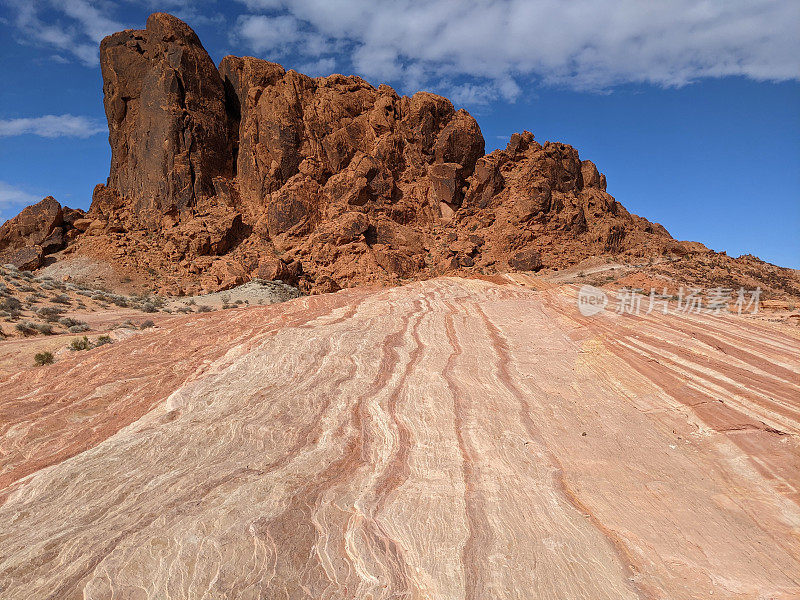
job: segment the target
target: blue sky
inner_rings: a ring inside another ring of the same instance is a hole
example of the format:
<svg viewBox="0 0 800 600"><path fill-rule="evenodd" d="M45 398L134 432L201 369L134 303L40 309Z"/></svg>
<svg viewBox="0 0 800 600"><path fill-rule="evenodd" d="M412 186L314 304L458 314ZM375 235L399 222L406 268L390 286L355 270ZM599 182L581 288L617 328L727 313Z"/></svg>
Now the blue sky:
<svg viewBox="0 0 800 600"><path fill-rule="evenodd" d="M597 0L397 0L345 1L329 0L156 1L0 0L0 53L4 66L4 84L0 90L0 221L15 215L23 206L50 194L69 206L88 208L93 185L107 179L109 155L96 46L105 34L127 27L142 28L148 14L159 9L183 17L196 31L216 62L227 54L260 56L312 75L356 72L375 85L386 82L407 95L423 88L446 95L477 117L489 150L504 146L510 134L527 128L539 139L569 142L608 175L608 191L633 212L663 224L676 238L696 240L734 256L750 252L779 265L800 268L800 34L800 3L790 0L707 1L663 0L658 3L624 0L611 4Z"/></svg>

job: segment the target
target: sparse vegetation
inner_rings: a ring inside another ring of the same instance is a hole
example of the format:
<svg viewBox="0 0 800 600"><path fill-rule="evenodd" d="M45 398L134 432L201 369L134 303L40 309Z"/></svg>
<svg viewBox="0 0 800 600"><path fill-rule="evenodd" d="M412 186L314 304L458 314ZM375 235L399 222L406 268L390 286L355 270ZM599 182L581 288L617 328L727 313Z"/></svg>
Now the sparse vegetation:
<svg viewBox="0 0 800 600"><path fill-rule="evenodd" d="M94 344L95 348L103 345L112 343L112 338L108 335L101 335L95 340Z"/></svg>
<svg viewBox="0 0 800 600"><path fill-rule="evenodd" d="M14 310L19 310L22 306L21 301L15 297L11 296L3 299L0 303L0 309L10 312Z"/></svg>
<svg viewBox="0 0 800 600"><path fill-rule="evenodd" d="M140 324L140 329L145 329L154 327L154 322L151 320L147 320Z"/></svg>
<svg viewBox="0 0 800 600"><path fill-rule="evenodd" d="M91 349L91 345L86 335L81 338L75 338L70 344L69 348L73 351L79 351Z"/></svg>
<svg viewBox="0 0 800 600"><path fill-rule="evenodd" d="M32 325L38 332L44 335L54 335L53 329L51 324L47 323L36 323Z"/></svg>
<svg viewBox="0 0 800 600"><path fill-rule="evenodd" d="M49 322L56 322L61 319L61 315L65 312L62 308L46 306L38 309L37 313L40 317Z"/></svg>
<svg viewBox="0 0 800 600"><path fill-rule="evenodd" d="M15 324L15 329L23 335L26 336L35 335L38 333L38 329L34 325L33 323L26 321Z"/></svg>
<svg viewBox="0 0 800 600"><path fill-rule="evenodd" d="M37 366L42 366L52 364L54 361L54 357L53 353L48 351L44 351L35 354L34 361Z"/></svg>
<svg viewBox="0 0 800 600"><path fill-rule="evenodd" d="M197 305L197 312L200 313L205 313L210 312L213 310L210 306L204 305Z"/></svg>

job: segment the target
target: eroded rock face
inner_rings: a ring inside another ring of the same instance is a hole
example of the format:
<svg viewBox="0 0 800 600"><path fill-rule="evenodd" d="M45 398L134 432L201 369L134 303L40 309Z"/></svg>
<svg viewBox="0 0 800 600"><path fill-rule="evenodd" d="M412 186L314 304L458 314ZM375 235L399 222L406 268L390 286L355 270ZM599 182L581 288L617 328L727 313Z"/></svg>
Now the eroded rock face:
<svg viewBox="0 0 800 600"><path fill-rule="evenodd" d="M214 195L213 179L218 176L229 177L233 175L232 145L225 105L225 92L218 71L194 32L179 19L163 13L155 13L148 18L146 30L128 30L111 35L102 41L100 51L104 88L104 101L109 127L112 156L109 185L117 190L145 220L155 224L158 213L174 209L181 210L194 205L198 199Z"/></svg>
<svg viewBox="0 0 800 600"><path fill-rule="evenodd" d="M426 92L403 98L385 84L376 89L360 78L337 75L313 79L262 60L228 56L220 65L238 133L237 182L244 207L256 215L275 209L276 214L268 217L272 236L284 233L313 213L323 219L334 218L349 206L360 206L366 213L402 213L404 221L427 226L438 219L438 204L426 202L430 191L458 207L465 182L485 148L483 138L475 120L465 111L456 111L447 99ZM291 198L282 192L289 185Z"/></svg>
<svg viewBox="0 0 800 600"><path fill-rule="evenodd" d="M0 229L0 252L16 251L26 246L41 244L54 230L63 224L63 214L61 205L52 196L48 196L36 204L26 207L15 217L4 223Z"/></svg>

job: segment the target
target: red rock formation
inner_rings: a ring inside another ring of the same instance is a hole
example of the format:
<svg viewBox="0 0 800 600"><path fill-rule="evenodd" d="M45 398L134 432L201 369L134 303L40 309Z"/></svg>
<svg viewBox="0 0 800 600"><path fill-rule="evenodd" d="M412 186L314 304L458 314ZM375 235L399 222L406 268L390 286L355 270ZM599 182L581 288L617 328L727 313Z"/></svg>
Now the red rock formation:
<svg viewBox="0 0 800 600"><path fill-rule="evenodd" d="M227 56L217 70L192 29L176 18L158 12L148 19L146 30L127 30L108 37L101 43L101 63L112 153L109 182L96 188L87 218L75 221L75 232L67 236L71 251L106 259L124 270L151 278L165 292L178 293L218 289L255 276L284 277L308 290L324 290L363 284L383 284L456 272L476 274L567 266L592 255L686 255L708 250L673 240L662 226L630 214L606 192L606 181L591 161L581 160L576 149L561 143L539 144L530 133L514 134L506 148L484 156L484 141L475 119L443 97L423 92L403 98L385 84L376 89L359 77L336 75L314 79L260 59Z"/></svg>
<svg viewBox="0 0 800 600"><path fill-rule="evenodd" d="M20 269L34 269L40 266L45 255L55 252L63 248L68 234L76 220L83 216L83 211L64 208L53 197L49 196L38 203L25 208L15 217L5 222L0 229L0 262L13 264Z"/></svg>
<svg viewBox="0 0 800 600"><path fill-rule="evenodd" d="M146 30L126 30L105 38L100 47L105 109L108 119L112 157L109 184L130 202L141 218L157 225L157 213L173 209L181 210L195 205L198 199L214 196L213 178L219 176L232 177L232 155L223 84L216 68L194 32L179 19L163 13L155 13L148 18Z"/></svg>

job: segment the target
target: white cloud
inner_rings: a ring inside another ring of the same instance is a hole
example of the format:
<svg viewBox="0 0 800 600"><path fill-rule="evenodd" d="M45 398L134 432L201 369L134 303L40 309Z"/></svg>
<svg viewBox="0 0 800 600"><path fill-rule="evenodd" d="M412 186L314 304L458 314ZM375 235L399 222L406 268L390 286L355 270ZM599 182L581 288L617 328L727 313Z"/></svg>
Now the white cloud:
<svg viewBox="0 0 800 600"><path fill-rule="evenodd" d="M84 0L59 0L58 5L66 15L76 20L82 27L84 34L99 44L99 43L105 36L123 28L121 24L105 16L97 9Z"/></svg>
<svg viewBox="0 0 800 600"><path fill-rule="evenodd" d="M17 208L33 204L41 200L42 198L34 195L3 181L0 181L0 224L5 220L5 210L9 208Z"/></svg>
<svg viewBox="0 0 800 600"><path fill-rule="evenodd" d="M262 52L281 49L300 40L301 34L297 20L290 16L272 17L260 15L256 16L242 16L238 23L238 33L248 47L257 52Z"/></svg>
<svg viewBox="0 0 800 600"><path fill-rule="evenodd" d="M47 138L68 137L86 138L107 131L106 126L85 117L65 114L63 115L46 115L38 117L0 120L0 137L5 137L29 134Z"/></svg>
<svg viewBox="0 0 800 600"><path fill-rule="evenodd" d="M256 52L270 51L310 35L324 38L321 52L298 46L310 61L334 45L348 57L355 71L372 79L393 81L408 86L413 81L438 88L465 77L476 83L449 84L451 90L478 101L496 95L512 101L521 94L520 83L530 79L581 90L606 90L623 83L647 83L666 87L681 86L703 78L737 75L763 81L800 80L800 2L772 0L663 0L659 2L586 0L349 0L239 0L253 13L238 20L238 31L243 43Z"/></svg>
<svg viewBox="0 0 800 600"><path fill-rule="evenodd" d="M22 40L50 46L70 54L86 66L94 67L99 63L98 54L98 47L100 40L107 35L125 28L122 24L108 17L85 0L6 0L7 5L14 11L14 25L23 36Z"/></svg>
<svg viewBox="0 0 800 600"><path fill-rule="evenodd" d="M321 59L299 65L296 70L312 77L328 76L334 73L336 68L336 61L332 58L319 58Z"/></svg>

